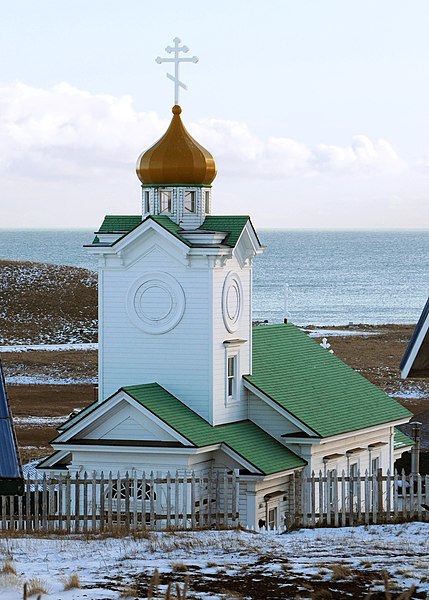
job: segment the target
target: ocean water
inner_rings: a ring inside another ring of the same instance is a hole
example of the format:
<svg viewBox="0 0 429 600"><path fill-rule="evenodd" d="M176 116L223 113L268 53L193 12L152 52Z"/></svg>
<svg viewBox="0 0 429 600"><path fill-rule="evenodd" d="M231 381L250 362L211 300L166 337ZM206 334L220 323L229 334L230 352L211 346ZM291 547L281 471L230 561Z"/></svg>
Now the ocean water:
<svg viewBox="0 0 429 600"><path fill-rule="evenodd" d="M320 231L260 230L258 234L262 243L267 246L266 251L254 260L253 319L281 322L287 309L291 322L302 325L310 324L325 325L356 323L416 323L429 293L429 231ZM96 270L96 260L84 252L83 245L91 242L94 233L90 230L68 231L38 230L28 231L0 230L0 259L25 260L79 266Z"/></svg>

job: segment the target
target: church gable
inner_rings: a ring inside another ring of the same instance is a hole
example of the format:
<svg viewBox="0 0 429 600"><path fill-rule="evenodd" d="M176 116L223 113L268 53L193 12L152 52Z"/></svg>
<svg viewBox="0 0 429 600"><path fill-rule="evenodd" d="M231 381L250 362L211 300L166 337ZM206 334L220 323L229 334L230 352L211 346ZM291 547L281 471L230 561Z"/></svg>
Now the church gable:
<svg viewBox="0 0 429 600"><path fill-rule="evenodd" d="M141 411L132 406L125 399L113 409L102 416L99 420L92 424L88 431L82 431L80 438L83 439L148 441L176 441L174 437L168 433L151 419L147 415L143 415Z"/></svg>
<svg viewBox="0 0 429 600"><path fill-rule="evenodd" d="M59 435L53 440L52 444L67 444L79 440L125 440L143 442L173 442L186 445L193 445L183 437L155 414L130 396L123 390L120 390L100 404L94 405L92 409L67 429L61 431ZM152 384L157 388L156 384Z"/></svg>
<svg viewBox="0 0 429 600"><path fill-rule="evenodd" d="M245 385L249 384L263 396L276 403L316 435L324 438L388 423L396 423L407 422L411 416L410 412L335 356L327 352L295 326L286 324L278 325L257 326L253 330L253 374L245 376Z"/></svg>

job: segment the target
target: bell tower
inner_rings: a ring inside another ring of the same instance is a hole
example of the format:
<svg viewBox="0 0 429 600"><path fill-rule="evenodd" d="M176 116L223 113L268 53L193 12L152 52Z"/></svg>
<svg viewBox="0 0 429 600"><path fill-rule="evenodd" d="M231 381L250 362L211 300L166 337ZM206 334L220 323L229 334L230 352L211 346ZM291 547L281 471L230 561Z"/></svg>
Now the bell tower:
<svg viewBox="0 0 429 600"><path fill-rule="evenodd" d="M263 250L248 216L217 216L212 214L211 185L216 175L216 166L212 155L188 133L181 119L182 110L178 103L178 89L184 86L178 77L179 53L188 51L176 37L174 48L167 47L167 52L174 52L175 58L157 60L176 63L175 77L169 76L175 83L175 100L171 122L165 134L138 158L136 171L142 186L142 213L134 216L107 216L88 250L99 256L99 401L104 400L123 386L158 383L213 426L247 419L247 394L241 377L252 372L252 259Z"/></svg>

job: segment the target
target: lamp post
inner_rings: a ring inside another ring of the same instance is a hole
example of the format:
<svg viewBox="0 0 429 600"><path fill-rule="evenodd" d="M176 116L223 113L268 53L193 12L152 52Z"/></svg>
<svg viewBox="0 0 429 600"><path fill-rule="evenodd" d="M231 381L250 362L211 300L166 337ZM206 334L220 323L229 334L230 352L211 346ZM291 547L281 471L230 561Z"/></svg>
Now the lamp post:
<svg viewBox="0 0 429 600"><path fill-rule="evenodd" d="M414 445L412 449L411 456L411 470L412 474L417 475L420 469L419 461L420 457L420 442L421 428L422 422L412 422L412 436L414 440Z"/></svg>

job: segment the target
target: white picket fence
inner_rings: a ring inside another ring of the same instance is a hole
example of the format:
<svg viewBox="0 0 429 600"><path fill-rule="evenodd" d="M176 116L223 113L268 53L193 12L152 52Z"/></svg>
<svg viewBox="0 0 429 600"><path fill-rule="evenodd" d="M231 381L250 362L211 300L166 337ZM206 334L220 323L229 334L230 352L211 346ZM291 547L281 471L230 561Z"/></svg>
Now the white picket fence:
<svg viewBox="0 0 429 600"><path fill-rule="evenodd" d="M354 475L347 475L344 471L339 475L336 471L316 474L312 473L311 477L304 478L301 490L301 509L296 516L296 524L304 527L327 526L351 526L361 524L373 524L409 520L429 521L429 510L424 507L429 505L429 475L424 476L394 472L387 471L384 476L381 470L371 475L366 471L363 476L359 471Z"/></svg>
<svg viewBox="0 0 429 600"><path fill-rule="evenodd" d="M177 473L163 476L143 473L137 477L123 476L110 474L106 477L97 474L59 478L26 478L24 496L0 496L0 531L60 531L79 533L102 531L148 529L152 530L177 529L219 528L236 527L239 523L239 472L214 471L207 474L196 473L184 474Z"/></svg>

